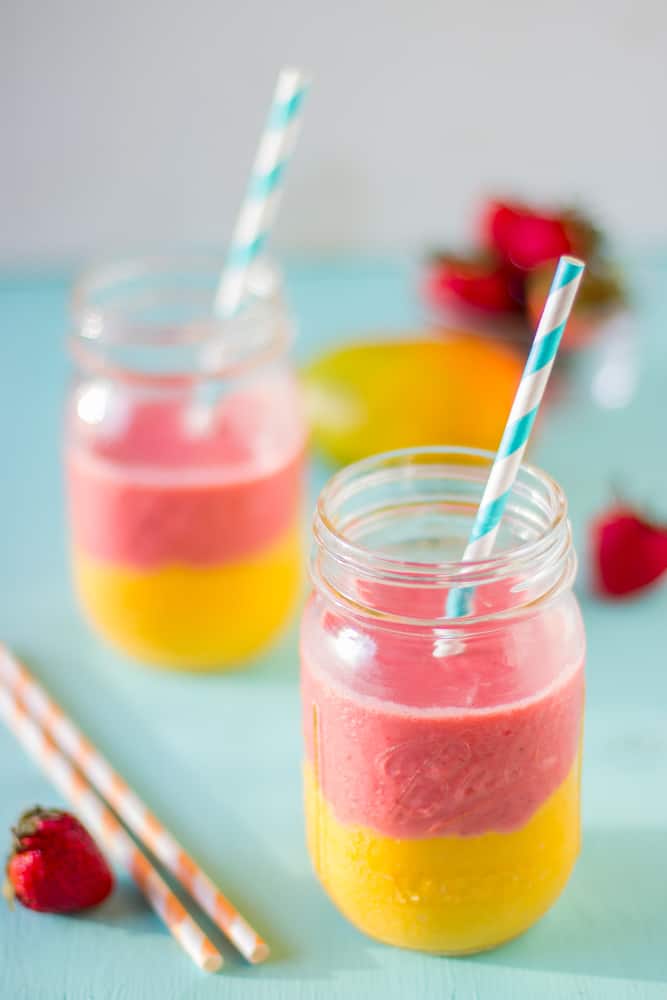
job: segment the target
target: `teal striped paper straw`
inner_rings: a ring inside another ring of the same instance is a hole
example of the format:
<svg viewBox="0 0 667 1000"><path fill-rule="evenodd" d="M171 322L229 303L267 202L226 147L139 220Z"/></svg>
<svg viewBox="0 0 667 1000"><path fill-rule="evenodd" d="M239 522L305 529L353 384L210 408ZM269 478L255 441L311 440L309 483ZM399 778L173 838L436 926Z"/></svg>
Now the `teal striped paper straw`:
<svg viewBox="0 0 667 1000"><path fill-rule="evenodd" d="M244 295L248 271L265 249L283 189L285 172L296 141L301 120L302 104L310 82L300 69L286 68L280 72L268 118L257 152L246 192L235 227L225 266L215 295L214 310L219 317L231 316L240 305Z"/></svg>
<svg viewBox="0 0 667 1000"><path fill-rule="evenodd" d="M464 562L484 559L491 554L507 502L522 460L529 436L550 375L553 364L585 267L583 262L573 257L563 256L559 260L549 293L513 403L503 435L487 481L463 558ZM472 587L467 586L450 591L447 602L447 617L460 617L468 614Z"/></svg>

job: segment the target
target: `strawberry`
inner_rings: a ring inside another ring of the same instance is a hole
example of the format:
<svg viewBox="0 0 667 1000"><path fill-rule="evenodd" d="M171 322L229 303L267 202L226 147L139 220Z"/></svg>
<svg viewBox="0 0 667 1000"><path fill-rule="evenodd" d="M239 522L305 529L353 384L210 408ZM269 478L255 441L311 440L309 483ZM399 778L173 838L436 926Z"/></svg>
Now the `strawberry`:
<svg viewBox="0 0 667 1000"><path fill-rule="evenodd" d="M522 285L503 263L492 255L483 253L464 257L440 254L432 258L426 277L425 294L429 302L436 308L448 305L463 305L489 314L503 314L522 311Z"/></svg>
<svg viewBox="0 0 667 1000"><path fill-rule="evenodd" d="M590 538L594 588L601 595L611 597L621 597L640 590L657 581L667 571L667 527L655 524L641 517L632 509L624 505L616 505L600 515L591 526Z"/></svg>
<svg viewBox="0 0 667 1000"><path fill-rule="evenodd" d="M574 254L589 259L599 241L599 235L587 220L570 210L555 214L539 212L523 204L491 201L484 209L480 225L482 244L493 250L509 265L520 270L530 270L563 254Z"/></svg>
<svg viewBox="0 0 667 1000"><path fill-rule="evenodd" d="M7 877L6 892L10 899L16 897L26 907L43 912L66 913L78 911L98 904L106 898L113 888L114 877L106 861L88 832L74 815L57 810L46 810L36 807L23 814L13 831L14 845L6 867Z"/></svg>

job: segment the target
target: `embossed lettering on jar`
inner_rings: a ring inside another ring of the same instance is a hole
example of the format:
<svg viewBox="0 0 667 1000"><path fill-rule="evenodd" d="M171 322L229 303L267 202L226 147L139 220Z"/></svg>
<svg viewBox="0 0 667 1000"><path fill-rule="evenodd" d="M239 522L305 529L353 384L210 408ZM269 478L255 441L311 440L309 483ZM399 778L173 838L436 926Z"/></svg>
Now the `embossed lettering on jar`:
<svg viewBox="0 0 667 1000"><path fill-rule="evenodd" d="M453 955L495 947L530 927L558 897L569 877L579 850L579 797L585 642L582 620L572 589L576 566L564 496L555 481L532 467L522 467L491 559L472 564L459 563L492 458L491 454L445 449L410 450L368 459L337 474L323 490L314 520L313 593L303 616L301 642L306 814L309 850L319 879L342 912L366 934L396 945ZM464 619L445 618L448 590L462 584L472 588L471 612Z"/></svg>

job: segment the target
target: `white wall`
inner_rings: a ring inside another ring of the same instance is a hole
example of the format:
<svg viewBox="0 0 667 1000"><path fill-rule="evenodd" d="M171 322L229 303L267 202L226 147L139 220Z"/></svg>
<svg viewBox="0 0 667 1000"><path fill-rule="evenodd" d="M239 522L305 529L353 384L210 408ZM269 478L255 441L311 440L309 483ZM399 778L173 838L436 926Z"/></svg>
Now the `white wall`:
<svg viewBox="0 0 667 1000"><path fill-rule="evenodd" d="M666 2L655 0L327 0L0 0L0 259L12 262L177 242L222 243L227 239L279 64L290 61L311 68L315 82L277 233L282 246L311 249L419 247L462 236L480 191L509 190L543 198L574 198L594 209L617 236L643 239L667 234Z"/></svg>

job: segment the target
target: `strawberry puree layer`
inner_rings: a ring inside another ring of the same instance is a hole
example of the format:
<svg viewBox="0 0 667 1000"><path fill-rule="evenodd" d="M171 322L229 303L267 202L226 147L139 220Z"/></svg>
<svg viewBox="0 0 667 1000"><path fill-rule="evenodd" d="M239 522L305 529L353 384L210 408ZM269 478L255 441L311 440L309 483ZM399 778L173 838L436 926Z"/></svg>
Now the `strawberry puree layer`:
<svg viewBox="0 0 667 1000"><path fill-rule="evenodd" d="M572 768L580 738L583 703L583 669L580 658L568 665L562 663L566 615L555 610L456 649L443 647L433 638L400 637L378 629L359 630L327 613L320 617L316 599L306 612L302 642L303 701L306 750L323 795L341 824L364 827L397 839L514 831L523 826L565 779Z"/></svg>
<svg viewBox="0 0 667 1000"><path fill-rule="evenodd" d="M78 549L95 559L134 568L149 569L172 564L211 566L250 557L276 542L294 527L301 499L304 442L293 385L281 380L233 394L216 407L209 427L200 434L188 430L189 399L124 398L115 411L114 427L91 429L77 435L67 457L73 541Z"/></svg>

